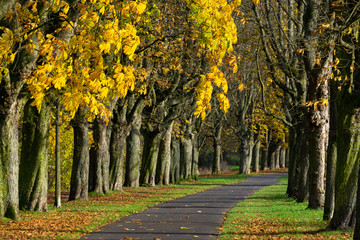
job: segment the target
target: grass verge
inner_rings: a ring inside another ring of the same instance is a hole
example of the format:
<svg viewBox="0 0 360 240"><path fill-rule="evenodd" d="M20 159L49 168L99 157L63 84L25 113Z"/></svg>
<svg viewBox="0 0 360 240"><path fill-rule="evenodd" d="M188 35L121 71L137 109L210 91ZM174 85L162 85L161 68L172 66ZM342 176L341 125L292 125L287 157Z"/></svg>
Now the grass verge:
<svg viewBox="0 0 360 240"><path fill-rule="evenodd" d="M322 220L323 210L311 210L307 209L307 203L297 203L294 199L288 198L286 194L287 181L287 177L282 177L279 184L267 187L259 191L244 201L240 202L236 207L229 211L223 226L221 236L221 240L230 239L320 239L352 239L352 232L340 231L324 231L328 224L328 222Z"/></svg>
<svg viewBox="0 0 360 240"><path fill-rule="evenodd" d="M45 213L21 211L21 221L0 220L0 239L73 239L92 231L108 223L113 222L125 216L138 212L162 202L192 194L221 185L234 183L243 181L250 175L240 175L233 173L228 173L215 176L206 176L201 178L197 181L184 181L177 185L131 188L124 188L122 192L112 192L106 195L98 195L92 194L87 201L79 201L63 202L62 208L55 208L49 205L49 211Z"/></svg>

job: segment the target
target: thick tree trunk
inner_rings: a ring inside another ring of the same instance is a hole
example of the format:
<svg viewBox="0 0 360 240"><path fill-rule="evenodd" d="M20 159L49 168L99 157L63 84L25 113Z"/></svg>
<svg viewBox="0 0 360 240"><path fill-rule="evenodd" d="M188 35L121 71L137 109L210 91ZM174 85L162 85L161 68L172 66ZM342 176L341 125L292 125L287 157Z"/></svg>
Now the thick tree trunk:
<svg viewBox="0 0 360 240"><path fill-rule="evenodd" d="M289 197L294 197L295 195L296 177L295 179L296 172L296 168L297 156L296 152L297 144L297 134L295 130L296 129L290 128L289 133L289 150L288 154L289 158L288 165L289 170L288 171L288 180L287 193Z"/></svg>
<svg viewBox="0 0 360 240"><path fill-rule="evenodd" d="M48 154L49 134L51 110L49 106L44 101L42 105L40 113L38 111L36 107L31 106L32 100L31 100L26 103L24 114L22 134L22 147L19 176L19 195L20 199L19 204L19 208L34 211L47 211L48 169Z"/></svg>
<svg viewBox="0 0 360 240"><path fill-rule="evenodd" d="M250 174L250 166L252 158L252 149L249 136L248 135L244 135L242 138L241 145L239 150L240 154L240 161L239 170L239 174Z"/></svg>
<svg viewBox="0 0 360 240"><path fill-rule="evenodd" d="M74 144L73 163L71 177L70 190L69 201L74 200L88 200L89 172L89 164L90 160L89 145L89 133L88 124L87 120L85 116L87 110L79 108L72 122L73 129L74 133Z"/></svg>
<svg viewBox="0 0 360 240"><path fill-rule="evenodd" d="M94 192L101 194L108 194L110 185L109 181L109 177L110 155L110 133L105 121L100 119L96 119L94 125L94 137L95 151L94 155L95 159L95 169L94 174L95 172L94 181Z"/></svg>
<svg viewBox="0 0 360 240"><path fill-rule="evenodd" d="M297 202L303 202L307 200L309 195L309 182L308 180L309 162L308 147L309 149L308 140L308 132L306 127L306 123L304 123L304 126L299 129L297 134L298 136L298 148L297 153L298 155L296 165L296 173L295 178L296 184L295 189L294 196L297 200Z"/></svg>
<svg viewBox="0 0 360 240"><path fill-rule="evenodd" d="M324 212L323 219L326 221L332 219L334 211L335 203L335 178L336 170L337 148L336 141L337 122L336 103L335 99L338 91L337 85L334 81L330 83L330 102L329 100L330 108L330 122L329 139L329 143L327 151L326 182L325 202L324 207Z"/></svg>
<svg viewBox="0 0 360 240"><path fill-rule="evenodd" d="M147 131L143 134L144 138L144 144L143 151L141 168L140 177L140 184L143 185L155 186L155 181L156 169L158 158L159 148L162 135L158 130L156 130L151 132Z"/></svg>
<svg viewBox="0 0 360 240"><path fill-rule="evenodd" d="M353 239L356 240L360 240L360 211L358 210L356 210L356 223L355 228L354 235ZM357 198L356 203L356 209L360 209L360 167L359 165L358 180Z"/></svg>
<svg viewBox="0 0 360 240"><path fill-rule="evenodd" d="M328 85L332 68L334 49L334 35L327 38L326 42L319 38L320 34L313 34L323 23L323 19L328 17L330 8L320 0L314 0L308 2L305 6L304 16L303 20L304 24L304 38L303 42L305 47L304 56L304 64L308 81L308 85L307 100L315 105L308 108L308 114L307 118L309 130L309 203L308 207L311 209L317 209L324 206L325 194L325 163L328 141L329 119L329 108L327 104L316 104L320 101L327 101L329 97Z"/></svg>
<svg viewBox="0 0 360 240"><path fill-rule="evenodd" d="M335 203L334 214L330 224L330 229L343 229L349 226L355 206L357 186L358 172L360 153L360 112L359 108L352 108L350 103L354 101L354 99L346 99L343 104L339 103L338 111L339 115L337 125L337 160L336 167L335 190Z"/></svg>
<svg viewBox="0 0 360 240"><path fill-rule="evenodd" d="M168 185L170 182L170 174L171 152L171 138L173 126L173 121L167 126L166 126L163 137L161 140L160 144L158 160L156 172L156 184L161 185L163 184Z"/></svg>
<svg viewBox="0 0 360 240"><path fill-rule="evenodd" d="M276 168L276 149L271 149L269 152L268 157L268 161L270 169L271 170L275 170Z"/></svg>
<svg viewBox="0 0 360 240"><path fill-rule="evenodd" d="M252 157L252 172L258 172L259 170L260 154L261 143L260 140L257 140L254 145Z"/></svg>
<svg viewBox="0 0 360 240"><path fill-rule="evenodd" d="M192 164L192 170L191 176L192 174L192 179L197 179L199 174L198 166L199 162L199 153L198 140L198 136L196 133L193 137L192 141L193 143Z"/></svg>
<svg viewBox="0 0 360 240"><path fill-rule="evenodd" d="M180 179L180 142L173 134L171 144L172 158L170 170L170 182L174 184L177 183L179 183Z"/></svg>
<svg viewBox="0 0 360 240"><path fill-rule="evenodd" d="M275 153L275 169L279 169L280 167L280 156L281 146L279 145L276 149L274 155Z"/></svg>
<svg viewBox="0 0 360 240"><path fill-rule="evenodd" d="M110 148L110 189L114 191L120 191L122 190L123 182L123 169L125 157L126 143L126 139L127 137L125 132L120 129L114 128L113 129L112 133L111 131Z"/></svg>
<svg viewBox="0 0 360 240"><path fill-rule="evenodd" d="M222 153L221 145L221 141L222 125L222 121L221 119L215 129L214 144L214 155L212 165L212 174L219 174L221 171L220 167L221 168L220 164L221 160L221 151Z"/></svg>
<svg viewBox="0 0 360 240"><path fill-rule="evenodd" d="M284 148L281 148L280 157L280 168L285 168L286 166L286 151L288 151Z"/></svg>
<svg viewBox="0 0 360 240"><path fill-rule="evenodd" d="M61 148L60 143L61 145L60 136L61 117L60 114L60 100L58 99L56 104L55 123L56 134L55 147L55 199L54 206L60 208L61 206L61 154Z"/></svg>
<svg viewBox="0 0 360 240"><path fill-rule="evenodd" d="M126 140L128 133L128 128L126 124L126 114L127 108L119 105L121 104L117 104L117 108L114 110L113 114L114 116L112 120L112 128L110 142L110 180L109 178L110 184L110 189L116 191L121 191L123 184L123 167L125 159Z"/></svg>
<svg viewBox="0 0 360 240"><path fill-rule="evenodd" d="M132 125L132 130L131 128L130 134L127 139L126 156L126 161L125 168L126 166L125 177L125 186L136 187L140 186L139 185L140 162L141 158L141 135L140 131L141 125L141 116L139 115Z"/></svg>
<svg viewBox="0 0 360 240"><path fill-rule="evenodd" d="M268 149L262 148L261 153L261 159L260 168L261 170L265 170L269 167L267 165L268 153Z"/></svg>
<svg viewBox="0 0 360 240"><path fill-rule="evenodd" d="M192 156L192 152L193 154L192 147L192 142L190 136L183 136L180 140L180 175L182 179L187 179L191 178Z"/></svg>
<svg viewBox="0 0 360 240"><path fill-rule="evenodd" d="M19 209L18 181L19 177L19 146L18 127L20 115L23 107L23 101L14 99L8 100L9 105L5 104L0 106L0 216L4 216L18 221L20 218L18 209Z"/></svg>

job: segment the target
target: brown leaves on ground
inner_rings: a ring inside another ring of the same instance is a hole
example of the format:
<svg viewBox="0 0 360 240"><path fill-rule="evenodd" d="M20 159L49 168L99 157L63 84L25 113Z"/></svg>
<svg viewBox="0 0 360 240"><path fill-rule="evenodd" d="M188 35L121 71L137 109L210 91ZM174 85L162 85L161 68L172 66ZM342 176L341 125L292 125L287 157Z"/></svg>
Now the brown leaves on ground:
<svg viewBox="0 0 360 240"><path fill-rule="evenodd" d="M280 219L276 221L264 220L260 218L251 218L247 219L241 219L241 222L233 222L232 224L236 225L235 231L233 229L234 239L335 239L352 239L352 233L343 233L340 235L320 235L320 231L313 231L308 229L323 229L327 226L322 223L313 224L309 227L309 222L296 222L296 224L290 224Z"/></svg>
<svg viewBox="0 0 360 240"><path fill-rule="evenodd" d="M109 195L101 196L91 196L88 201L78 201L64 202L67 198L67 194L62 195L63 201L63 205L61 209L52 209L46 213L29 212L27 211L21 212L21 221L0 221L0 239L53 239L55 238L68 239L70 234L81 234L87 232L86 229L94 229L92 226L94 222L99 221L106 223L106 216L120 216L128 215L136 211L129 208L127 212L122 211L124 206L133 204L141 201L146 205L154 201L149 198L156 196L160 197L175 188L170 186L169 187L156 189L152 188L126 188L126 192L116 192ZM51 194L49 203L53 202ZM99 207L106 205L106 207Z"/></svg>

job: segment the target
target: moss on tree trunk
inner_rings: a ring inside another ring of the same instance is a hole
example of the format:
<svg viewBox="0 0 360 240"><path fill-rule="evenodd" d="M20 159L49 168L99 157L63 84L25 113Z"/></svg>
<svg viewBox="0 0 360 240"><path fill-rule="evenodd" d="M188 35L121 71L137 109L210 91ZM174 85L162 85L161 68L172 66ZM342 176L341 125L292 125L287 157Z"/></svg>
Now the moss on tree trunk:
<svg viewBox="0 0 360 240"><path fill-rule="evenodd" d="M70 191L69 200L87 200L88 198L89 169L90 154L89 153L89 133L88 124L87 120L85 116L86 110L79 108L72 122L74 133L74 144L73 163L71 176Z"/></svg>
<svg viewBox="0 0 360 240"><path fill-rule="evenodd" d="M33 211L47 211L48 169L48 150L51 109L44 101L40 112L35 107L31 106L32 101L30 100L26 104L24 113L22 135L22 147L19 177L19 186L20 208Z"/></svg>
<svg viewBox="0 0 360 240"><path fill-rule="evenodd" d="M355 206L356 197L358 172L360 153L360 108L352 108L349 103L354 99L348 99L351 101L345 101L339 104L338 111L339 115L337 125L337 160L336 167L335 190L336 193L335 198L335 203L334 214L330 224L330 229L343 229L349 226Z"/></svg>

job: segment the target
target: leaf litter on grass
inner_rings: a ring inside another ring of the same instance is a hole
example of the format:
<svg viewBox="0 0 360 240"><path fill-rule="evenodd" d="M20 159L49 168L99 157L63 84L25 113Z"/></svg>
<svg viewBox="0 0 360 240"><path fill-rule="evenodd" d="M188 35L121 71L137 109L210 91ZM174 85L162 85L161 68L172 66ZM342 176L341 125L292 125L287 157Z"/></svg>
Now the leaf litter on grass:
<svg viewBox="0 0 360 240"><path fill-rule="evenodd" d="M41 213L25 211L21 211L21 221L0 221L0 239L16 239L20 240L27 239L67 239L79 237L88 232L96 230L100 226L114 221L124 216L137 212L161 202L202 191L217 186L217 181L215 178L214 183L210 181L196 182L195 181L183 182L179 185L174 185L151 187L128 188L124 187L124 192L113 192L107 195L97 195L89 196L89 201L74 201L68 202L68 193L62 193L62 208L54 208L52 205L54 201L54 194L49 194L49 211L45 213ZM225 183L231 183L246 179L242 175L238 179L231 177L237 173L230 174L225 174L225 178L229 177L230 181Z"/></svg>

